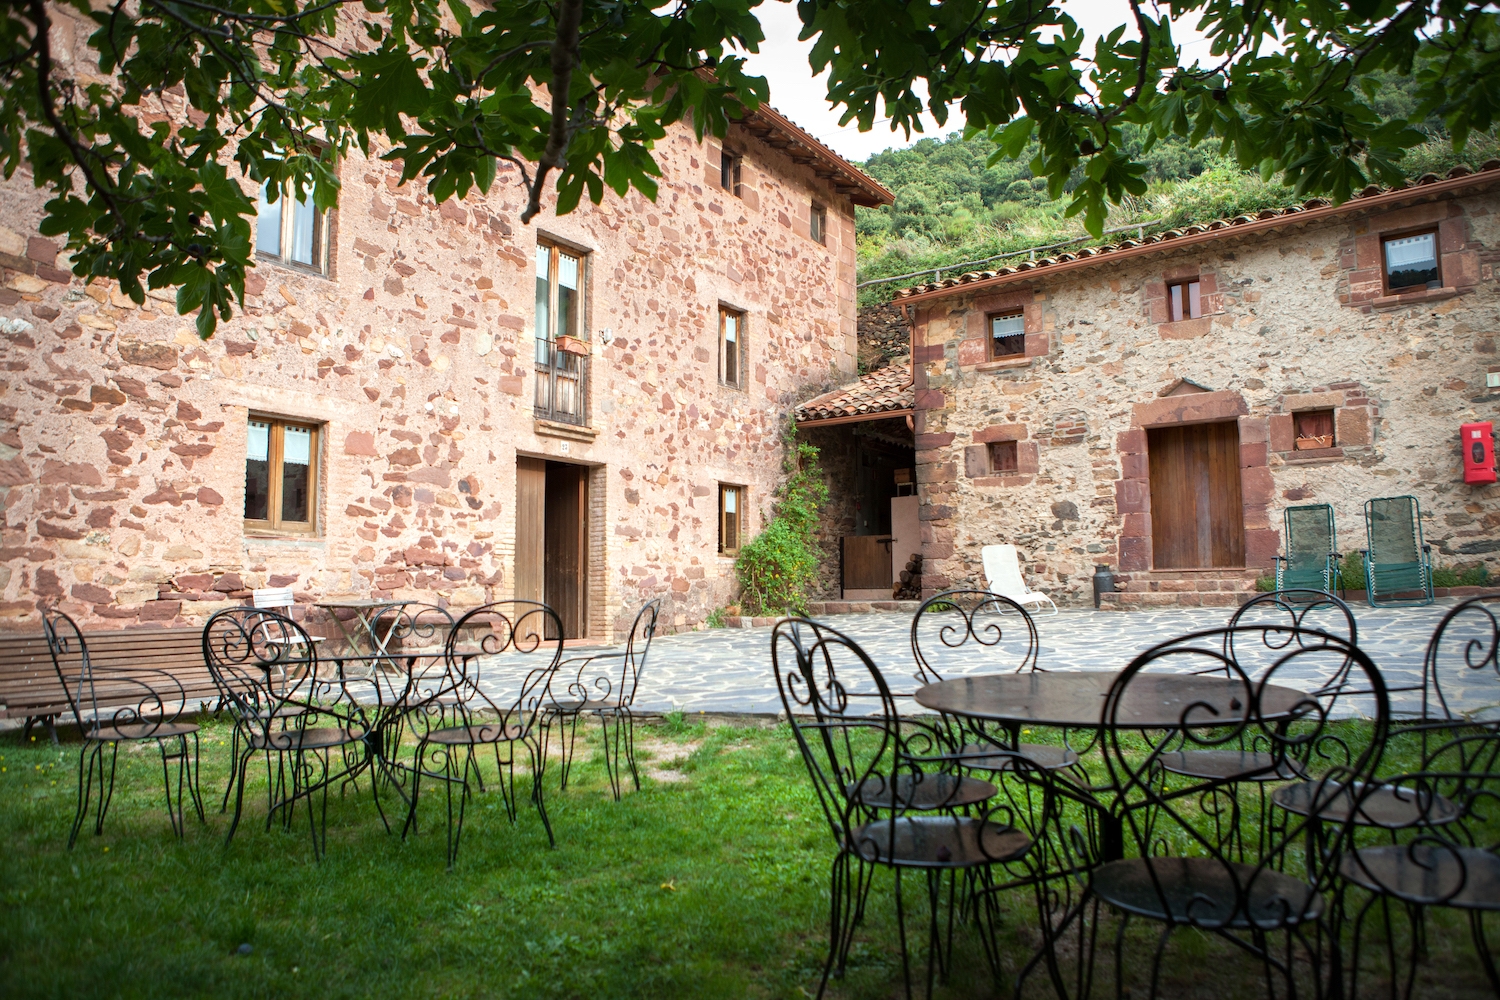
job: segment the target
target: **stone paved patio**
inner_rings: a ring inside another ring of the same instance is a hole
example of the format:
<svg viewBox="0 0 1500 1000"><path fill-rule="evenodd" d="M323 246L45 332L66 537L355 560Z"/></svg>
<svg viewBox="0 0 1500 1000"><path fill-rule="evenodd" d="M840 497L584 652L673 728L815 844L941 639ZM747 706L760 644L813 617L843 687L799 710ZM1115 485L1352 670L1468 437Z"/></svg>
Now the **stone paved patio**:
<svg viewBox="0 0 1500 1000"><path fill-rule="evenodd" d="M771 670L769 651L771 627L717 629L658 637L652 645L638 693L637 706L648 711L778 712L781 708ZM1174 608L1131 612L1061 611L1057 616L1036 618L1041 646L1039 665L1048 670L1119 670L1135 654L1171 637L1228 623L1223 609ZM1421 685L1423 655L1433 630L1455 600L1423 608L1354 608L1360 644L1381 670L1390 686ZM893 691L911 691L915 686L910 639L911 616L901 613L835 615L824 620L859 642L884 672ZM1500 680L1491 668L1461 685L1444 683L1449 702L1467 711L1500 712ZM1019 654L1005 641L1001 646L947 659L942 666L944 677L1013 669ZM1421 697L1413 692L1392 695L1393 709L1417 712Z"/></svg>

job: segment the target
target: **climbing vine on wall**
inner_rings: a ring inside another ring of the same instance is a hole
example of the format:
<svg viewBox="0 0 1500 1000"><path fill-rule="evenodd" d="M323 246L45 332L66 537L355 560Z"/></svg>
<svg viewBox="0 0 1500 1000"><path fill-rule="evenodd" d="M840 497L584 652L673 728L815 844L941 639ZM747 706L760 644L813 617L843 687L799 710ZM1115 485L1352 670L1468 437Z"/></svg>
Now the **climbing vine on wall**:
<svg viewBox="0 0 1500 1000"><path fill-rule="evenodd" d="M742 588L741 602L745 615L799 614L806 611L807 591L816 573L818 557L814 534L820 510L828 501L828 489L818 464L819 450L811 444L797 441L795 427L789 423L782 439L785 447L784 470L788 477L776 491L771 516L763 531L741 549L734 565Z"/></svg>

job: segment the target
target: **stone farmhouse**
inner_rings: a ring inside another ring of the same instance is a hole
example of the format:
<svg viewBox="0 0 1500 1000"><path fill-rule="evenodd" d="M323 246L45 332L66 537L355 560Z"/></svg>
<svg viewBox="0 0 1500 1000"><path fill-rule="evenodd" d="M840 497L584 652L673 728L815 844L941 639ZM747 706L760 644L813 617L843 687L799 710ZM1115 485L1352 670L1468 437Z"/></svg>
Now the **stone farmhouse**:
<svg viewBox="0 0 1500 1000"><path fill-rule="evenodd" d="M689 627L735 598L734 553L760 527L782 468L782 432L792 403L854 375L856 346L854 206L889 204L890 193L768 106L732 127L725 141L701 143L679 127L655 150L664 175L655 203L633 193L521 226L522 188L505 171L490 193L438 205L386 163L354 156L342 164L339 207L323 216L307 204L262 202L247 308L203 343L163 292L138 309L115 288L73 280L56 244L36 233L44 197L22 175L0 185L0 497L5 513L0 559L0 626L35 629L35 608L53 603L94 627L194 625L258 587L293 587L302 613L318 600L398 597L460 605L514 596L544 599L560 611L568 637L612 638L648 596L668 595L670 623Z"/></svg>
<svg viewBox="0 0 1500 1000"><path fill-rule="evenodd" d="M980 547L1002 541L1018 544L1030 586L1079 605L1091 600L1093 567L1107 563L1121 580L1116 605L1237 603L1282 550L1282 512L1288 505L1331 503L1343 553L1365 547L1364 500L1406 494L1418 497L1435 565L1500 568L1500 487L1464 483L1460 424L1500 418L1500 160L1475 172L1462 168L1390 191L1372 187L1339 207L1321 200L921 285L895 296L911 321L913 366L900 362L797 408L798 425L824 446L838 498L833 518L843 570L824 583L829 598L868 599L889 586L910 554L921 553L922 592L983 582Z"/></svg>

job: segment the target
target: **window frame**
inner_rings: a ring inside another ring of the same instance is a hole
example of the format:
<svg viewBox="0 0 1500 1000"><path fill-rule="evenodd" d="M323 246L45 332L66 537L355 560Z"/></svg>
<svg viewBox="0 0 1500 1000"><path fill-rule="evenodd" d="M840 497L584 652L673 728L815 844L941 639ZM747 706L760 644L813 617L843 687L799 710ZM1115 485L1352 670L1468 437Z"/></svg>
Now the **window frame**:
<svg viewBox="0 0 1500 1000"><path fill-rule="evenodd" d="M990 313L986 315L986 352L989 361L1015 360L1027 357L1025 342L1025 308L1013 308ZM1021 319L1021 333L1010 334L1003 338L996 338L994 331L995 321L1003 319ZM1019 339L1020 347L1018 351L1007 354L997 354L997 343L998 339Z"/></svg>
<svg viewBox="0 0 1500 1000"><path fill-rule="evenodd" d="M1315 438L1323 435L1303 434L1303 420L1314 417L1326 417L1329 441L1325 448L1338 447L1338 441L1336 407L1324 407L1315 409L1293 411L1293 451L1304 450L1298 447L1298 441Z"/></svg>
<svg viewBox="0 0 1500 1000"><path fill-rule="evenodd" d="M253 519L247 516L242 517L244 533L248 535L293 535L312 537L319 536L321 453L325 425L315 421L252 412L247 415L247 434L250 422L269 423L267 458L267 519ZM309 430L308 509L309 519L305 522L282 520L284 433L288 426ZM244 464L249 462L248 447Z"/></svg>
<svg viewBox="0 0 1500 1000"><path fill-rule="evenodd" d="M721 148L720 187L729 193L738 198L742 198L742 173L743 155L734 153L727 148Z"/></svg>
<svg viewBox="0 0 1500 1000"><path fill-rule="evenodd" d="M748 358L748 351L746 341L746 323L747 313L743 310L721 303L718 308L719 319L717 337L717 351L718 381L721 386L738 389L745 389L747 385L746 371ZM729 354L726 350L726 316L734 316L736 320L736 345L737 349L734 353L734 361L737 378L732 380L727 377L726 371Z"/></svg>
<svg viewBox="0 0 1500 1000"><path fill-rule="evenodd" d="M1426 235L1431 235L1433 242L1433 254L1437 272L1436 289L1444 288L1443 277L1441 243L1439 229L1434 226L1426 226L1416 229L1380 234L1378 266L1380 270L1382 290L1385 295L1398 295L1432 291L1425 285L1412 285L1395 288L1391 286L1386 250L1387 244L1394 241Z"/></svg>
<svg viewBox="0 0 1500 1000"><path fill-rule="evenodd" d="M815 242L823 246L827 246L827 208L823 205L815 201L811 203L809 218L809 236ZM813 225L816 220L817 225Z"/></svg>
<svg viewBox="0 0 1500 1000"><path fill-rule="evenodd" d="M589 336L589 282L591 251L550 239L538 238L537 251L546 250L549 256L548 283L548 299L545 337L539 336L535 298L533 302L533 375L537 382L533 386L533 411L536 418L581 426L589 426L590 356L561 352L556 343L559 336L571 337L592 348L592 342ZM570 331L558 332L555 327L561 286L559 261L564 254L578 261L577 306L573 313L573 323ZM566 353L577 359L577 414L557 410L556 395L559 372L565 370L558 365L558 355ZM548 405L544 407L536 401L542 378L549 379ZM537 358L537 344L544 341L547 345L548 360L544 363ZM533 255L533 269L537 263Z"/></svg>
<svg viewBox="0 0 1500 1000"><path fill-rule="evenodd" d="M989 465L989 470L992 475L1019 475L1019 443L1015 440L1000 440L987 443L986 454ZM1000 453L1008 453L1008 465L998 460Z"/></svg>
<svg viewBox="0 0 1500 1000"><path fill-rule="evenodd" d="M273 254L260 249L259 216L252 237L256 259L304 273L325 277L330 277L330 252L328 235L331 231L330 213L319 210L312 201L312 190L307 191L308 201L297 202L289 187L278 198L280 238L278 244L281 253ZM287 252L295 224L295 211L287 211L289 205L309 205L313 211L313 255L315 263L309 264L293 260ZM269 184L263 184L257 196L257 208Z"/></svg>
<svg viewBox="0 0 1500 1000"><path fill-rule="evenodd" d="M1201 277L1192 277L1166 283L1166 302L1169 322L1182 322L1200 318L1204 315L1202 304ZM1177 289L1182 289L1181 302L1175 306L1173 292ZM1193 313L1193 302L1197 303L1197 313ZM1196 295L1191 293L1195 289Z"/></svg>
<svg viewBox="0 0 1500 1000"><path fill-rule="evenodd" d="M717 553L721 556L732 557L737 555L744 545L747 526L747 504L748 488L741 484L719 482L717 493ZM729 493L734 495L737 509L734 513L735 544L731 547L726 545L725 538L726 519L729 513L725 507L725 498Z"/></svg>

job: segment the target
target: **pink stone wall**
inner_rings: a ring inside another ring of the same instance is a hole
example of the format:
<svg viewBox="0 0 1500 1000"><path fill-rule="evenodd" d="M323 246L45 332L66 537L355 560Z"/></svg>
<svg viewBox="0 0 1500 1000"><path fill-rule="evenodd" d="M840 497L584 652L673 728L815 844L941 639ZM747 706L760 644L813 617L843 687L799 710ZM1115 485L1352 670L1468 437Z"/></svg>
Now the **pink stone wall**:
<svg viewBox="0 0 1500 1000"><path fill-rule="evenodd" d="M717 555L716 483L748 485L756 532L782 467L779 430L792 403L851 376L855 349L853 216L850 202L809 169L737 129L729 140L745 160L745 199L717 189L717 148L677 128L656 150L665 175L655 204L636 194L522 226L516 218L524 199L514 172L504 171L490 193L439 206L387 164L354 156L343 164L328 278L263 262L248 283L247 306L209 342L200 342L163 292L138 309L114 288L72 280L55 244L36 235L42 197L21 173L0 185L0 505L0 628L34 628L36 607L52 603L92 624L194 624L257 586L292 586L303 604L324 598L396 595L463 605L510 595L513 585L517 454L590 465L589 632L607 638L648 595L670 595L670 625L688 628L736 596L731 561ZM586 328L593 360L588 402L592 435L547 430L533 419L533 251L541 235L588 251ZM245 445L250 413L312 421L322 428L317 536L254 537L243 526ZM720 304L745 310L749 361L745 389L719 386L716 343ZM815 200L829 209L827 246L807 237L808 206Z"/></svg>

